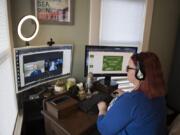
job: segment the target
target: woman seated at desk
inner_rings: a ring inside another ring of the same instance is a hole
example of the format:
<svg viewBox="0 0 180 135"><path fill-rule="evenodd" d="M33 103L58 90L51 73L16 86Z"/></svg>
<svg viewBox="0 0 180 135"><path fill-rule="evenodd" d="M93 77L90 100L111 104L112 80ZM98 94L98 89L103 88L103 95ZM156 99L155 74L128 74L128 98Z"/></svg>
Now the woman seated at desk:
<svg viewBox="0 0 180 135"><path fill-rule="evenodd" d="M111 105L107 108L106 103L102 101L98 103L99 114L97 122L97 127L99 131L102 135L166 135L166 108L164 96L165 93L163 75L162 76L161 66L158 57L153 53L147 52L145 53L143 52L139 54L134 54L129 61L127 68L128 78L129 81L134 84L134 88L131 92L127 92L122 94L122 91L119 91L119 96L111 102Z"/></svg>

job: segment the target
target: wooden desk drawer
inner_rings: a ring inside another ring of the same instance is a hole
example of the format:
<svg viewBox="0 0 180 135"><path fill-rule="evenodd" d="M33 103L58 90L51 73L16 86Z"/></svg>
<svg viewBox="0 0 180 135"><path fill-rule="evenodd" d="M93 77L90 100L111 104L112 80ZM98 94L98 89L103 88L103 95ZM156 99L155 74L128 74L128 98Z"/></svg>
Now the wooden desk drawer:
<svg viewBox="0 0 180 135"><path fill-rule="evenodd" d="M62 130L60 130L62 129L58 127L52 122L47 119L45 119L45 125L46 135L71 135L67 133L66 133Z"/></svg>

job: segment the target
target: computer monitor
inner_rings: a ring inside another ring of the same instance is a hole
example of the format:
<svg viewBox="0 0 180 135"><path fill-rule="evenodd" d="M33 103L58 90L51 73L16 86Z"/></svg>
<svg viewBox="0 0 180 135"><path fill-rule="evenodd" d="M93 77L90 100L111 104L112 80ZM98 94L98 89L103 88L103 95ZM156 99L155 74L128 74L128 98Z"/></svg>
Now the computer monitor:
<svg viewBox="0 0 180 135"><path fill-rule="evenodd" d="M104 76L105 78L105 84L110 86L111 76L125 76L127 75L126 68L127 65L130 57L135 53L137 53L137 47L131 47L113 46L109 46L91 45L87 45L85 48L85 76L87 76L89 72L94 73L92 74L96 77Z"/></svg>
<svg viewBox="0 0 180 135"><path fill-rule="evenodd" d="M58 79L65 77L67 77L71 75L71 70L73 47L72 45L55 45L53 46L47 46L31 47L15 48L14 53L15 51L15 60L16 80L16 92L18 93L29 89L42 84Z"/></svg>

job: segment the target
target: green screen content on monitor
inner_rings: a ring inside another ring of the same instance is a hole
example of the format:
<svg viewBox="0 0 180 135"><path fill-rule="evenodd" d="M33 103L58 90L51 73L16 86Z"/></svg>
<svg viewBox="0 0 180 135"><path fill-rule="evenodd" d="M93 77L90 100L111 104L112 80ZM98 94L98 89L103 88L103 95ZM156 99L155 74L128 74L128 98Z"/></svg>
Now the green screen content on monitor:
<svg viewBox="0 0 180 135"><path fill-rule="evenodd" d="M103 56L103 69L101 70L106 71L121 71L122 70L123 56Z"/></svg>

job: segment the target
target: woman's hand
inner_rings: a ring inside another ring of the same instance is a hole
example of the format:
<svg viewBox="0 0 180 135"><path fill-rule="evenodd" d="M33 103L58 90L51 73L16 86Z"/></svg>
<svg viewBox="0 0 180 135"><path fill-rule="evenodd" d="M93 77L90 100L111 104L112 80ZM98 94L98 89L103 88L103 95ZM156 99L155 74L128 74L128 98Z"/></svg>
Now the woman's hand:
<svg viewBox="0 0 180 135"><path fill-rule="evenodd" d="M104 101L100 101L97 105L98 106L99 114L100 115L105 115L107 111L107 106L105 102Z"/></svg>

